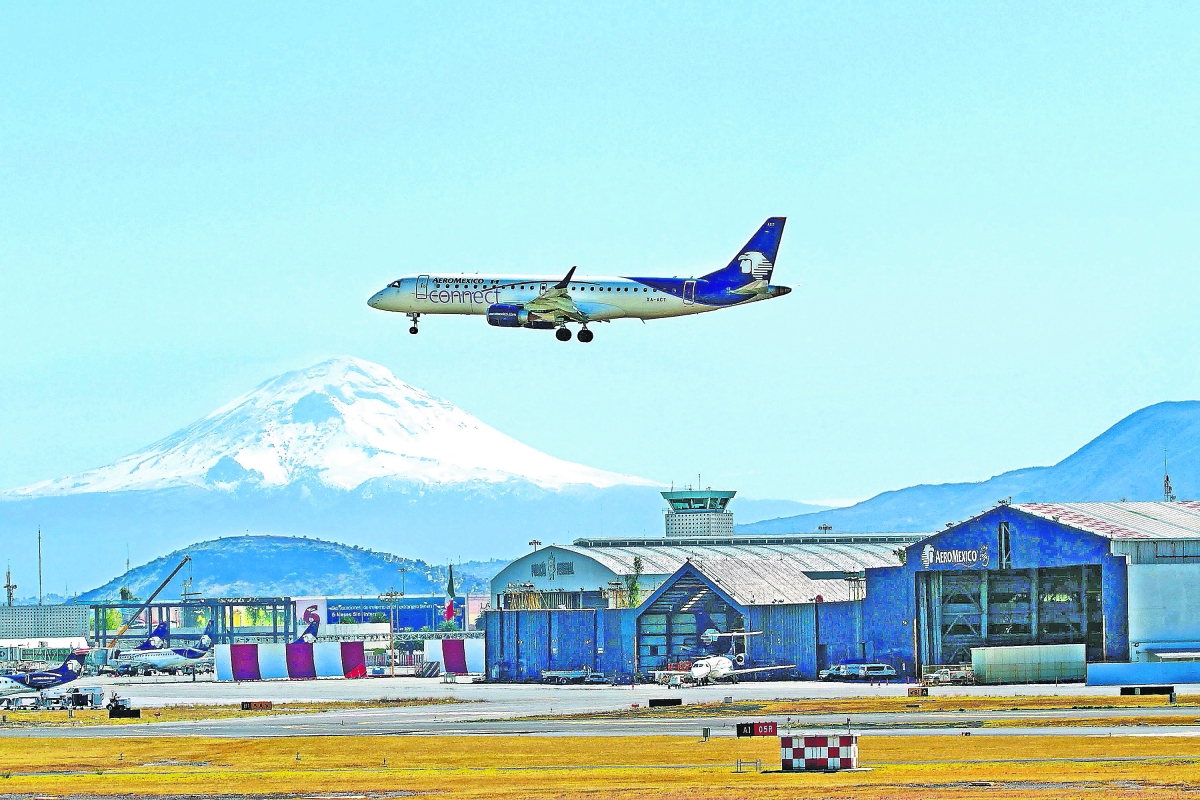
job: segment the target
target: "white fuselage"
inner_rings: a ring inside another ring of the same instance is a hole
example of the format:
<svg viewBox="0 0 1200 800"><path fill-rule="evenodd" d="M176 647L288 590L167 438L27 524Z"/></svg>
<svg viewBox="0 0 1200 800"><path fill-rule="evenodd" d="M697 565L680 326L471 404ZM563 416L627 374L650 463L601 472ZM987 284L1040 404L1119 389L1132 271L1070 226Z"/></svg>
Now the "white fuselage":
<svg viewBox="0 0 1200 800"><path fill-rule="evenodd" d="M207 657L208 653L196 658L189 658L171 649L136 650L118 653L115 663L122 664L128 664L143 668L152 668L160 670L166 670L177 669L198 663Z"/></svg>
<svg viewBox="0 0 1200 800"><path fill-rule="evenodd" d="M0 676L0 696L4 696L22 693L27 693L36 692L39 690L8 678Z"/></svg>
<svg viewBox="0 0 1200 800"><path fill-rule="evenodd" d="M724 656L711 656L695 660L690 670L691 677L697 681L714 681L723 679L736 674L736 668L732 659Z"/></svg>
<svg viewBox="0 0 1200 800"><path fill-rule="evenodd" d="M414 314L484 315L492 305L528 305L556 284L561 278L542 275L496 275L430 274L402 278L376 294L369 302L372 307L382 310ZM576 307L590 320L598 321L623 318L654 319L700 313L721 307L695 302L695 281L678 279L678 286L656 288L628 278L601 277L577 277L571 280L567 290Z"/></svg>

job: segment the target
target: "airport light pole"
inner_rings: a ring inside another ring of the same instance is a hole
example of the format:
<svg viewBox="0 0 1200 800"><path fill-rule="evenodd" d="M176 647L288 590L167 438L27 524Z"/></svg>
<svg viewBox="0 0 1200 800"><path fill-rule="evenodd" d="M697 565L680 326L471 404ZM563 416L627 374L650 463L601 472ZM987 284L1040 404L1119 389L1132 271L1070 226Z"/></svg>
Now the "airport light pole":
<svg viewBox="0 0 1200 800"><path fill-rule="evenodd" d="M390 603L388 654L391 677L395 677L394 635L395 621L395 601L397 597L402 596L402 592L397 592L393 585L387 592L383 593L379 596L381 601L385 600Z"/></svg>
<svg viewBox="0 0 1200 800"><path fill-rule="evenodd" d="M537 548L543 543L540 541L535 539L527 543L532 547L535 552Z"/></svg>

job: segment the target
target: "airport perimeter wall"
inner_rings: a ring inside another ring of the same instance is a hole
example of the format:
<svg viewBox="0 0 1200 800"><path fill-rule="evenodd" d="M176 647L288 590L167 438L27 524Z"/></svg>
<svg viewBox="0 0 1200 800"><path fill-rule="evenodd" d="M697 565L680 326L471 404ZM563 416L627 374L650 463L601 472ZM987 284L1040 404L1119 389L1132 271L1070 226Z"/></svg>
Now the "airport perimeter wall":
<svg viewBox="0 0 1200 800"><path fill-rule="evenodd" d="M1091 686L1200 684L1200 662L1136 662L1114 663L1091 663L1087 665L1087 684Z"/></svg>

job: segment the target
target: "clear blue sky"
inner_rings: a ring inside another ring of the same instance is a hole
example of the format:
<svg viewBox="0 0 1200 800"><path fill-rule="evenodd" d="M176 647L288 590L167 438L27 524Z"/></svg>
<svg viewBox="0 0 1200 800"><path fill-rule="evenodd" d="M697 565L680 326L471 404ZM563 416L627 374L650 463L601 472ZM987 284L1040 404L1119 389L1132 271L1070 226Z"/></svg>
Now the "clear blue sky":
<svg viewBox="0 0 1200 800"><path fill-rule="evenodd" d="M237 4L182 11L157 5L3 6L0 19L0 485L6 488L101 465L174 431L276 373L345 352L378 362L518 438L558 456L667 481L717 483L756 498L853 499L913 483L984 478L1007 469L1057 461L1130 411L1164 399L1199 399L1200 13L1196 4L966 4L600 5L569 11L543 5L432 3L307 7ZM559 343L546 333L491 329L480 318L426 319L420 337L408 336L404 319L368 309L366 297L397 275L427 269L690 273L722 266L767 215L790 218L774 281L799 287L783 300L690 319L600 326L594 344Z"/></svg>

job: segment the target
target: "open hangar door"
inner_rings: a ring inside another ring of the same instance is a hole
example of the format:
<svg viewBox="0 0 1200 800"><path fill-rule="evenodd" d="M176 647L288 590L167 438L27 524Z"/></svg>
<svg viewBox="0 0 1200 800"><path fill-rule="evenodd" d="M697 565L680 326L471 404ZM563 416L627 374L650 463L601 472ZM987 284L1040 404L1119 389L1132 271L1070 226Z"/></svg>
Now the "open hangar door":
<svg viewBox="0 0 1200 800"><path fill-rule="evenodd" d="M970 570L916 572L918 613L921 636L921 662L926 665L970 663L971 648L1039 644L1085 644L1088 661L1102 661L1104 637L1101 566L1095 565L1013 570Z"/></svg>

